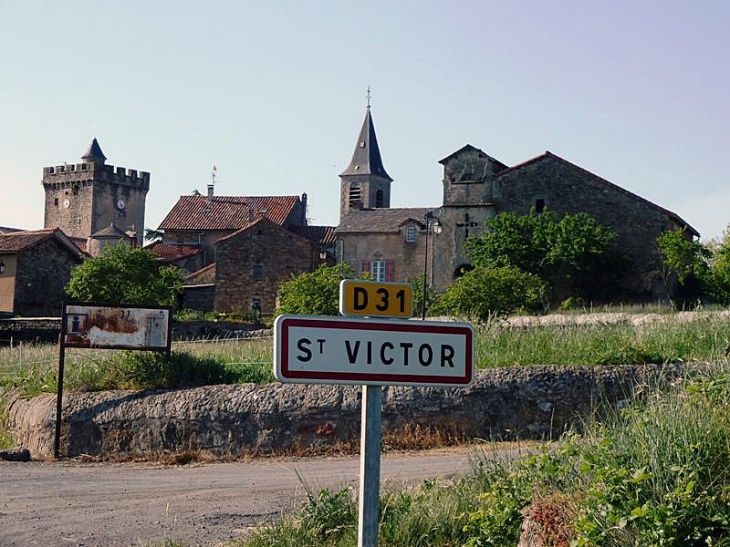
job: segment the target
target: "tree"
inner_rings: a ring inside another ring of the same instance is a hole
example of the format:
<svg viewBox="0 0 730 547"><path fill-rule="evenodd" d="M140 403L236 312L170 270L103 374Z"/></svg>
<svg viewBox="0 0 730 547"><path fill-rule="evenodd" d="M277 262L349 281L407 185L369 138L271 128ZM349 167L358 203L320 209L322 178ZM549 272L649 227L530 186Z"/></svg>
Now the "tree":
<svg viewBox="0 0 730 547"><path fill-rule="evenodd" d="M713 300L723 305L730 305L730 225L727 226L719 240L710 241L709 248L712 253L712 257L710 263L710 273L708 285L708 291Z"/></svg>
<svg viewBox="0 0 730 547"><path fill-rule="evenodd" d="M685 237L684 230L670 230L660 235L657 239L657 244L661 257L659 272L664 285L665 291L673 306L678 306L678 297L681 296L686 299L698 299L702 293L702 285L708 281L709 267L707 262L711 255L711 251L699 241L693 241ZM684 295L679 292L679 287L685 287ZM679 286L675 286L675 280Z"/></svg>
<svg viewBox="0 0 730 547"><path fill-rule="evenodd" d="M455 281L438 299L434 307L434 313L455 314L482 321L486 321L495 316L506 315L518 309L534 311L540 308L546 289L545 282L533 274L524 272L514 267L506 266L497 268L484 268L478 267L466 273Z"/></svg>
<svg viewBox="0 0 730 547"><path fill-rule="evenodd" d="M86 302L95 302L113 304L156 305L174 305L182 286L182 274L177 268L166 266L158 267L155 255L147 249L134 249L126 245L121 244L106 249L101 256L89 259L73 270L65 292L73 299Z"/></svg>
<svg viewBox="0 0 730 547"><path fill-rule="evenodd" d="M469 238L466 243L467 251L477 267L492 268L510 266L535 275L548 282L552 290L553 297L561 299L571 295L592 299L606 299L614 288L625 263L615 248L616 234L609 228L597 223L595 219L584 213L560 216L550 210L537 214L533 208L528 215L507 212L486 221L486 230L478 237Z"/></svg>
<svg viewBox="0 0 730 547"><path fill-rule="evenodd" d="M341 263L334 266L322 265L313 272L301 274L282 284L280 290L279 308L277 313L285 313L309 315L337 315L339 308L339 285L341 280L354 278L354 271L348 263Z"/></svg>

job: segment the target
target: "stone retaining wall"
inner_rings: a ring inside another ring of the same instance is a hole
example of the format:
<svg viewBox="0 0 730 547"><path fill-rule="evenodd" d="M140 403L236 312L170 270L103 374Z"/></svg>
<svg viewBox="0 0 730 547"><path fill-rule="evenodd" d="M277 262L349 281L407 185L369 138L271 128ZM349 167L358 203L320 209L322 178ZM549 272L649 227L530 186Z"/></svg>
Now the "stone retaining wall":
<svg viewBox="0 0 730 547"><path fill-rule="evenodd" d="M361 389L349 386L274 385L259 386L248 384L211 386L186 390L129 392L119 391L68 394L64 396L61 451L63 455L141 455L152 452L204 449L224 453L281 451L294 448L320 447L354 439L359 435ZM655 386L686 372L680 365L643 365L618 367L540 366L479 371L472 388L461 389L385 387L383 395L383 425L386 430L396 431L417 425L460 433L469 438L540 439L558 435L590 413L625 403L637 385ZM19 446L29 449L35 459L53 454L56 397L49 394L25 400L11 393L5 393L11 426Z"/></svg>

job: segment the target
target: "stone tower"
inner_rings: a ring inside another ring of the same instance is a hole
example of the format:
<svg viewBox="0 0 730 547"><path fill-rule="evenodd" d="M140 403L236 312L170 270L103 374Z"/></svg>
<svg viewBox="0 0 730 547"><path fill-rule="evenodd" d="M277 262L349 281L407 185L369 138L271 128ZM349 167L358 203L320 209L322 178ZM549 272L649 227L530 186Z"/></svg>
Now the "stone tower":
<svg viewBox="0 0 730 547"><path fill-rule="evenodd" d="M145 203L150 177L149 173L105 164L106 159L95 137L82 158L82 163L43 168L43 182L45 193L44 228L59 227L68 236L87 239L98 232L114 227L133 238L139 247L143 244Z"/></svg>
<svg viewBox="0 0 730 547"><path fill-rule="evenodd" d="M393 179L388 175L383 166L369 105L368 105L361 131L349 166L339 175L341 179L341 190L340 221L352 209L390 208L390 186Z"/></svg>

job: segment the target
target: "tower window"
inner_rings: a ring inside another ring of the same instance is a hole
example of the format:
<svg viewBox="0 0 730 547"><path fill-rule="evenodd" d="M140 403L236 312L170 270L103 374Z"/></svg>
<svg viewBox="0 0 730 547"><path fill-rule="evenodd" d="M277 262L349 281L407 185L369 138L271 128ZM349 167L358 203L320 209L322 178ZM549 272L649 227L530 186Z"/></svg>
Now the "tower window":
<svg viewBox="0 0 730 547"><path fill-rule="evenodd" d="M253 279L259 279L263 278L264 270L263 265L254 265L253 268Z"/></svg>
<svg viewBox="0 0 730 547"><path fill-rule="evenodd" d="M376 192L376 208L381 208L384 206L383 191L382 189L378 189Z"/></svg>
<svg viewBox="0 0 730 547"><path fill-rule="evenodd" d="M546 200L543 198L537 198L534 200L534 204L535 212L539 214L543 212L545 212L544 211L546 207Z"/></svg>
<svg viewBox="0 0 730 547"><path fill-rule="evenodd" d="M350 186L349 193L349 207L355 207L359 206L362 202L361 189L359 184L354 184Z"/></svg>
<svg viewBox="0 0 730 547"><path fill-rule="evenodd" d="M58 206L59 205L59 201L58 197L55 197L54 200L54 206Z"/></svg>

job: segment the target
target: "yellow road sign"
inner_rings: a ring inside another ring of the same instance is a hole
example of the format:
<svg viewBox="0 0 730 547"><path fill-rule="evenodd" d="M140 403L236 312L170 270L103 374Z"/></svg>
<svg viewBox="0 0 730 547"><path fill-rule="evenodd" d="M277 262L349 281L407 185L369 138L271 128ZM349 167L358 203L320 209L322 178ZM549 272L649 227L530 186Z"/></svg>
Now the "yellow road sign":
<svg viewBox="0 0 730 547"><path fill-rule="evenodd" d="M398 283L376 282L350 279L341 281L340 286L339 311L342 315L351 316L361 316L407 318L411 317L413 313L413 289L411 285L406 283Z"/></svg>

